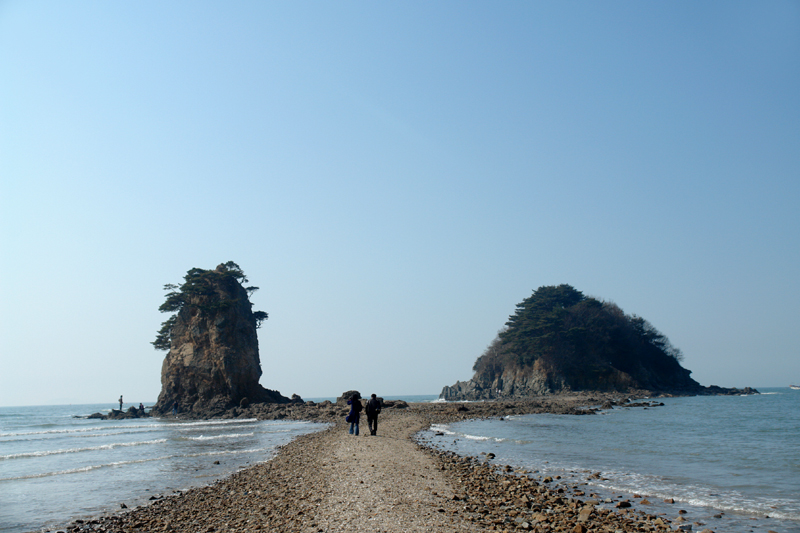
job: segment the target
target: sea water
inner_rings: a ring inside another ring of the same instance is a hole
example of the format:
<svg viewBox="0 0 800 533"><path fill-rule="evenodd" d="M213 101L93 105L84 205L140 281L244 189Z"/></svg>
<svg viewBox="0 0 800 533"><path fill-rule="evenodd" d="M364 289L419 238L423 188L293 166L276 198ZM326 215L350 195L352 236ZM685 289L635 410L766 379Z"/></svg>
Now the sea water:
<svg viewBox="0 0 800 533"><path fill-rule="evenodd" d="M120 509L123 503L129 508L182 489L209 484L242 468L271 458L278 447L287 443L296 436L322 429L326 424L291 421L261 421L246 419L195 421L149 418L125 420L99 420L74 417L109 410L107 405L27 407L0 407L0 533L17 533L64 525L72 519L85 518Z"/></svg>
<svg viewBox="0 0 800 533"><path fill-rule="evenodd" d="M698 531L707 528L720 532L800 531L800 390L764 388L759 396L705 396L658 399L665 406L616 408L593 415L529 415L469 421L437 426L419 436L429 444L467 456L481 457L490 452L496 455L491 463L506 464L530 471L535 478L559 477L554 483L568 487L578 485L587 494L597 494L601 503L607 499L629 499L638 510L675 520L681 510L687 511L683 518ZM674 505L664 502L674 498ZM651 504L640 504L646 498Z"/></svg>

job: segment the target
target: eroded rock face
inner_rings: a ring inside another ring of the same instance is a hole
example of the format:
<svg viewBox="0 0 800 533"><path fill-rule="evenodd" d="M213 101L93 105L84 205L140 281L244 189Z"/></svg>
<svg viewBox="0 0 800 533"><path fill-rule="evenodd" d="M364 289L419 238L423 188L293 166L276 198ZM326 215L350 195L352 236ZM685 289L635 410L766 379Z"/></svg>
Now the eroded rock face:
<svg viewBox="0 0 800 533"><path fill-rule="evenodd" d="M468 381L459 381L451 386L444 386L439 398L450 401L470 401L491 400L501 398L516 399L544 395L568 389L563 379L540 369L538 364L530 368L502 368L497 371L488 371L477 373Z"/></svg>
<svg viewBox="0 0 800 533"><path fill-rule="evenodd" d="M225 267L221 265L208 276L208 287L200 293L188 295L186 302L178 313L171 332L170 349L163 362L161 375L162 389L154 409L157 414L171 414L176 404L178 413L214 416L232 407L255 402L272 402L285 403L290 401L275 391L266 389L259 384L261 369L255 320L247 292L234 277L224 275Z"/></svg>
<svg viewBox="0 0 800 533"><path fill-rule="evenodd" d="M589 390L610 392L617 391L647 391L648 393L669 396L674 394L681 395L728 395L759 394L758 390L748 387L742 389L713 386L703 387L689 377L689 371L678 366L671 374L661 375L643 374L648 379L638 380L626 373L611 368L595 382L580 388L572 387L567 376L559 373L538 362L529 368L507 367L495 371L489 370L478 372L469 381L457 381L453 386L444 386L439 398L449 401L473 401L507 399L516 400L577 390Z"/></svg>
<svg viewBox="0 0 800 533"><path fill-rule="evenodd" d="M594 368L593 380L578 380L570 370L540 359L530 366L524 367L513 365L490 365L475 373L471 380L457 382L451 386L445 386L440 394L440 398L449 401L473 401L503 399L520 399L579 390L614 391L646 390L664 393L691 394L703 394L704 388L690 377L690 372L676 363L668 370L658 373L645 368L639 368L636 377L609 365L600 369Z"/></svg>

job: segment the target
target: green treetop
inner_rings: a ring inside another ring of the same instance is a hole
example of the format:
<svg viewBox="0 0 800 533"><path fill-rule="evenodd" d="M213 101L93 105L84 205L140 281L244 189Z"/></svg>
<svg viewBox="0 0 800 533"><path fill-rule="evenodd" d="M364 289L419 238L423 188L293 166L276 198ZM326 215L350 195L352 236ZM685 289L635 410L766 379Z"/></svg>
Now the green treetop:
<svg viewBox="0 0 800 533"><path fill-rule="evenodd" d="M168 291L164 302L158 309L163 313L174 313L164 322L155 339L152 343L157 350L169 350L172 330L177 320L178 313L193 300L195 305L202 312L210 312L228 307L234 304L237 300L233 299L215 298L215 287L232 281L241 286L249 281L239 265L232 261L220 265L214 270L207 270L196 268L190 269L184 277L184 283L179 286L172 284L166 284L163 290ZM253 311L253 317L256 321L257 329L268 317L268 313L261 311ZM248 297L254 293L259 287L243 287ZM207 303L198 304L195 296L208 296Z"/></svg>

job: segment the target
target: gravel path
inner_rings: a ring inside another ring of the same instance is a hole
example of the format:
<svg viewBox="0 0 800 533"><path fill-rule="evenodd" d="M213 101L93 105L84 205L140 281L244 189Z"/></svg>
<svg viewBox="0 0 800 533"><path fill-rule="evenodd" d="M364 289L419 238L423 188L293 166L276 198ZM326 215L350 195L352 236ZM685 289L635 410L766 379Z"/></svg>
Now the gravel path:
<svg viewBox="0 0 800 533"><path fill-rule="evenodd" d="M331 473L328 490L320 506L317 522L322 531L343 532L379 531L383 532L480 531L473 524L452 513L452 487L442 474L440 467L432 456L420 450L410 437L424 427L422 419L409 413L397 413L382 417L378 436L352 436L339 429L330 440L330 459L335 467Z"/></svg>

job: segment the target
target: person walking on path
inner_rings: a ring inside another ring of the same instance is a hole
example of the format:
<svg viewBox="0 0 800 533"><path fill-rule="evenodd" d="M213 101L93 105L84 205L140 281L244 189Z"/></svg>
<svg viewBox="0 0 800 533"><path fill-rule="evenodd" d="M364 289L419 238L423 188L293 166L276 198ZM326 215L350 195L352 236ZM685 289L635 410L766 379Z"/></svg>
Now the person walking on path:
<svg viewBox="0 0 800 533"><path fill-rule="evenodd" d="M356 394L346 402L351 405L351 409L345 421L350 422L349 434L359 435L359 426L360 412L362 411L363 407L360 401L360 395Z"/></svg>
<svg viewBox="0 0 800 533"><path fill-rule="evenodd" d="M375 393L372 393L369 401L367 402L365 410L367 418L370 435L377 435L378 419L378 415L381 410L381 403L377 398Z"/></svg>

